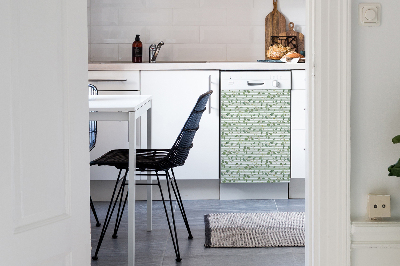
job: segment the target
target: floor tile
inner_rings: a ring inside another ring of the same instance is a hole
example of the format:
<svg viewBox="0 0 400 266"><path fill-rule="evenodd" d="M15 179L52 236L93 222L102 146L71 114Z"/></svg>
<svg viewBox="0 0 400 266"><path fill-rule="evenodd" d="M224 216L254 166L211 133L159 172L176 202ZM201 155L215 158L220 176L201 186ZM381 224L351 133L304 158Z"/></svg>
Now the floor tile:
<svg viewBox="0 0 400 266"><path fill-rule="evenodd" d="M136 264L147 266L192 266L203 265L256 266L299 266L304 265L305 257L304 247L260 248L205 248L204 215L211 213L257 212L292 211L304 211L305 199L289 199L287 200L231 200L227 201L215 200L199 200L183 201L192 234L194 239L188 240L188 233L178 206L174 200L174 211L181 257L182 261L178 263L175 260L175 254L168 227L162 201L153 201L153 232L146 232L147 214L147 201L136 201ZM124 212L116 240L111 237L115 223L113 218L110 224L98 256L98 261L92 261L92 266L127 265L127 212ZM109 202L95 202L96 211L103 225ZM101 232L101 227L95 227L93 214L91 218L92 230L92 256Z"/></svg>

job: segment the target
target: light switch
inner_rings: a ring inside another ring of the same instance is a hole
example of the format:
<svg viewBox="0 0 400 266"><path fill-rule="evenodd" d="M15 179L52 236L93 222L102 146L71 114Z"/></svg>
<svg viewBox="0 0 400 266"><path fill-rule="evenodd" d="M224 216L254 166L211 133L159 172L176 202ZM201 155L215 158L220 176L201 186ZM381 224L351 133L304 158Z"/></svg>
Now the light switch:
<svg viewBox="0 0 400 266"><path fill-rule="evenodd" d="M359 5L359 24L363 26L378 26L380 25L381 15L381 4L377 3L362 3L360 4Z"/></svg>

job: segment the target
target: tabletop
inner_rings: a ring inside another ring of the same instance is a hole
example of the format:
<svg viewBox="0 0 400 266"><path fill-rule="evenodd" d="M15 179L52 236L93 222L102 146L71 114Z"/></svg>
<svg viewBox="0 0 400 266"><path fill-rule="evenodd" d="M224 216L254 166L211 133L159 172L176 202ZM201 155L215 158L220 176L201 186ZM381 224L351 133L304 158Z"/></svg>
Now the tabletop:
<svg viewBox="0 0 400 266"><path fill-rule="evenodd" d="M151 100L151 95L89 95L89 111L105 111L109 112L116 111L128 112L137 111L143 105Z"/></svg>

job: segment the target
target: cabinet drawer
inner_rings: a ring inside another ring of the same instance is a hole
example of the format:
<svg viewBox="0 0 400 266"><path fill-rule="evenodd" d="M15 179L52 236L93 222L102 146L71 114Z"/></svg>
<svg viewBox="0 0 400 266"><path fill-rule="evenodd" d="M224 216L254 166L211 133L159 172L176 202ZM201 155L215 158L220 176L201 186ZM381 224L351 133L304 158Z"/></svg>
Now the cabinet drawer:
<svg viewBox="0 0 400 266"><path fill-rule="evenodd" d="M119 90L136 91L140 91L140 75L139 71L88 71L88 82L95 85L99 91L110 91Z"/></svg>

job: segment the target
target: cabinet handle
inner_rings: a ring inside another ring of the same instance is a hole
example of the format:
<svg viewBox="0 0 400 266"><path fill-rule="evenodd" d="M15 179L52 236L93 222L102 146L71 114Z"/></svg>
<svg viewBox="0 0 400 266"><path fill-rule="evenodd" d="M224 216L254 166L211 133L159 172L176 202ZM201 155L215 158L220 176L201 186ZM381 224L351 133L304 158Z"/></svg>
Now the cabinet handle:
<svg viewBox="0 0 400 266"><path fill-rule="evenodd" d="M108 82L123 81L127 81L127 79L90 79L87 81L92 82Z"/></svg>
<svg viewBox="0 0 400 266"><path fill-rule="evenodd" d="M264 85L264 82L251 82L247 81L247 85L250 86L259 86Z"/></svg>
<svg viewBox="0 0 400 266"><path fill-rule="evenodd" d="M211 94L209 97L209 101L208 99L209 103L209 114L211 114ZM209 91L211 91L211 75L209 75Z"/></svg>

